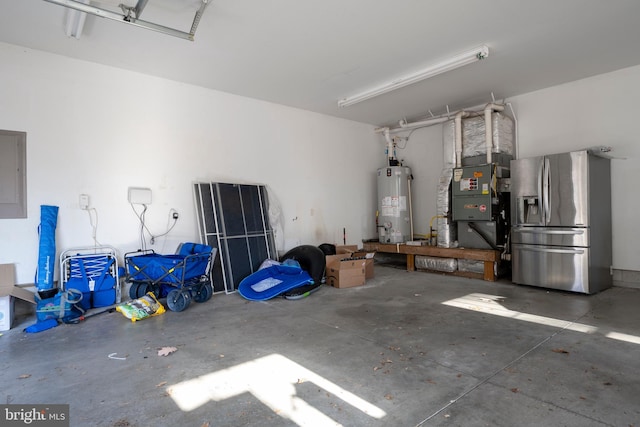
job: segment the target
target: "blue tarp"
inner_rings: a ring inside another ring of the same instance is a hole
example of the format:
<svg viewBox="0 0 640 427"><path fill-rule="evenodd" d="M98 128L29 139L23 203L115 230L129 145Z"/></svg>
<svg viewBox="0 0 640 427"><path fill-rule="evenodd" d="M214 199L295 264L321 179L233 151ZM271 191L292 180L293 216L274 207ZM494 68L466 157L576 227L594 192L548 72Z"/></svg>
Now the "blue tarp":
<svg viewBox="0 0 640 427"><path fill-rule="evenodd" d="M38 291L52 289L54 286L54 271L56 262L56 253L55 232L57 224L58 206L41 205L41 220L39 228L39 248L38 263L36 273L36 283Z"/></svg>

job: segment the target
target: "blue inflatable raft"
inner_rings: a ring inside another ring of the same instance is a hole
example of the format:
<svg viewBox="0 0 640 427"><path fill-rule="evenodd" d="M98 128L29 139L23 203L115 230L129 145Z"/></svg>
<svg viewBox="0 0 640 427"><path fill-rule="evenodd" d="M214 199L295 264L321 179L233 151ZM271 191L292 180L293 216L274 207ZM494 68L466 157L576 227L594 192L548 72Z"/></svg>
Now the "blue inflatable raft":
<svg viewBox="0 0 640 427"><path fill-rule="evenodd" d="M262 301L270 299L293 289L314 282L309 274L298 266L284 265L275 265L257 271L243 279L239 284L238 291L245 299L255 301Z"/></svg>

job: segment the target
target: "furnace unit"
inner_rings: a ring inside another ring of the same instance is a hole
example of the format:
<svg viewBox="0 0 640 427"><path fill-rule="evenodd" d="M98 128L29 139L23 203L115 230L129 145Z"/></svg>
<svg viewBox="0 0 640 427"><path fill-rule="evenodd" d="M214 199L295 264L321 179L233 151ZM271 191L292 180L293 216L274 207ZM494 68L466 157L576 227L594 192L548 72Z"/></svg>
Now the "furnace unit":
<svg viewBox="0 0 640 427"><path fill-rule="evenodd" d="M454 168L452 184L452 219L458 223L458 241L460 247L498 250L504 248L509 231L510 214L509 183L509 168L494 163Z"/></svg>

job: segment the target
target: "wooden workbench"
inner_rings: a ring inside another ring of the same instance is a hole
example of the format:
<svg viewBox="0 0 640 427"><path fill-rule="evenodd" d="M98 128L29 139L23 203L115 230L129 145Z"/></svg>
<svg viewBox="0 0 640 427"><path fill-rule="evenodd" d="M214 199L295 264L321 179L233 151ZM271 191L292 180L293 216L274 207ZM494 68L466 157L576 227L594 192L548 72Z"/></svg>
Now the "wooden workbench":
<svg viewBox="0 0 640 427"><path fill-rule="evenodd" d="M463 259L484 261L484 273L462 272L446 273L481 279L488 281L495 281L494 264L500 260L500 253L494 250L478 249L450 248L442 248L434 246L417 246L402 244L388 244L376 242L364 242L363 249L367 251L374 251L384 253L395 253L407 255L407 271L415 271L415 255L421 255L434 257Z"/></svg>

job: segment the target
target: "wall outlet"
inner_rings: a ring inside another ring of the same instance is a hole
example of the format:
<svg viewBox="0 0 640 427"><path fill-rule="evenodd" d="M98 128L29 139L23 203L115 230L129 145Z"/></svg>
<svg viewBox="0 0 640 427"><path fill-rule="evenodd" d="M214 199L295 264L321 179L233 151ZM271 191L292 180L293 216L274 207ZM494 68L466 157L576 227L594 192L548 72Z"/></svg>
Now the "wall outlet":
<svg viewBox="0 0 640 427"><path fill-rule="evenodd" d="M152 196L151 189L147 188L133 187L129 187L128 192L128 199L129 203L134 204L150 205L152 201Z"/></svg>
<svg viewBox="0 0 640 427"><path fill-rule="evenodd" d="M81 209L85 210L89 208L89 203L90 205L89 199L89 195L85 194L80 194L79 199L79 203L80 209Z"/></svg>

